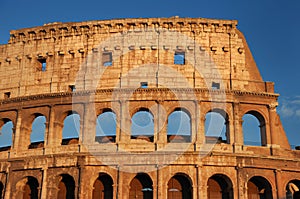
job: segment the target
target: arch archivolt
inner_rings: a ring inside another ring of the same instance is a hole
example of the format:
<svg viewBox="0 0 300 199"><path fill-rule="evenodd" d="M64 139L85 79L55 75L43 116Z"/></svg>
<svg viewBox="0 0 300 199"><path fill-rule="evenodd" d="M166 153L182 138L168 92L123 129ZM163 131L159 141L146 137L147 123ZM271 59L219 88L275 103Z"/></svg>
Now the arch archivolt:
<svg viewBox="0 0 300 199"><path fill-rule="evenodd" d="M69 115L75 113L80 115L81 121L84 116L84 105L82 104L73 104L68 105L58 105L53 107L55 115L55 121L63 123L65 118Z"/></svg>
<svg viewBox="0 0 300 199"><path fill-rule="evenodd" d="M93 187L93 186L95 182L98 178L100 174L108 175L112 180L113 181L113 185L116 185L117 183L117 170L113 168L109 167L102 167L100 168L86 168L85 173L84 171L85 175L84 181L90 183L87 183L89 187Z"/></svg>
<svg viewBox="0 0 300 199"><path fill-rule="evenodd" d="M49 106L42 106L44 107L39 107L27 108L22 110L22 123L30 128L32 123L36 117L41 116L45 116L47 121L49 120L50 108Z"/></svg>
<svg viewBox="0 0 300 199"><path fill-rule="evenodd" d="M262 116L266 125L267 124L269 123L269 115L268 110L266 106L256 105L241 104L240 107L240 118L241 118L246 114L250 112L256 112ZM256 117L258 116L253 115ZM258 117L257 119L259 119Z"/></svg>
<svg viewBox="0 0 300 199"><path fill-rule="evenodd" d="M274 170L256 169L250 168L246 168L248 169L243 169L244 178L246 183L248 183L251 178L256 177L260 177L266 180L270 185L273 192L276 190L276 180L274 174Z"/></svg>
<svg viewBox="0 0 300 199"><path fill-rule="evenodd" d="M148 110L149 113L155 118L157 115L157 103L154 101L144 101L146 102L140 101L127 101L128 105L130 118L132 118L133 115L139 111Z"/></svg>
<svg viewBox="0 0 300 199"><path fill-rule="evenodd" d="M96 118L100 115L105 112L110 111L116 114L117 122L119 119L117 118L120 118L120 111L121 113L120 107L120 103L114 102L114 104L111 103L113 102L106 102L102 103L95 103L94 107Z"/></svg>
<svg viewBox="0 0 300 199"><path fill-rule="evenodd" d="M200 115L201 117L205 118L206 114L210 112L215 112L220 113L225 119L227 115L228 116L228 120L232 120L233 116L232 115L232 104L230 103L213 103L213 104L210 102L201 102L199 103ZM225 114L225 115L223 114L224 112Z"/></svg>
<svg viewBox="0 0 300 199"><path fill-rule="evenodd" d="M2 111L4 112L0 112L0 129L8 120L12 121L12 122L14 126L15 127L17 119L17 116L18 112L16 111Z"/></svg>
<svg viewBox="0 0 300 199"><path fill-rule="evenodd" d="M162 175L162 179L164 179L164 183L167 188L168 181L173 177L176 175L181 175L187 178L190 182L192 187L194 187L196 186L195 182L197 182L197 178L196 171L197 168L193 166L186 167L185 166L183 170L183 168L179 166L170 166L172 165L165 167L160 170L163 176Z"/></svg>

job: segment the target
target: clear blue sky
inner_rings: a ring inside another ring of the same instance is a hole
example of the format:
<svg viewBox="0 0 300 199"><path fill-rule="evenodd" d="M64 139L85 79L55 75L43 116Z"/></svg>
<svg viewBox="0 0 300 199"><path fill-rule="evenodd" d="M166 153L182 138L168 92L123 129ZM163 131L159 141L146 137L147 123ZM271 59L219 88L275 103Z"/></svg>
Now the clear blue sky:
<svg viewBox="0 0 300 199"><path fill-rule="evenodd" d="M9 30L17 29L42 25L46 23L58 21L66 22L96 20L116 18L159 17L169 17L177 15L181 17L196 17L211 18L234 19L238 20L238 27L244 34L246 38L260 71L265 81L275 81L275 91L281 94L279 101L280 105L277 109L280 114L285 129L289 138L290 143L294 145L300 145L300 90L298 82L300 78L300 66L298 57L300 56L300 1L296 0L217 0L210 1L194 0L179 1L177 0L150 0L146 1L142 0L113 0L109 1L93 0L78 1L76 0L69 1L57 0L46 1L34 0L0 0L0 44L8 43L9 35Z"/></svg>

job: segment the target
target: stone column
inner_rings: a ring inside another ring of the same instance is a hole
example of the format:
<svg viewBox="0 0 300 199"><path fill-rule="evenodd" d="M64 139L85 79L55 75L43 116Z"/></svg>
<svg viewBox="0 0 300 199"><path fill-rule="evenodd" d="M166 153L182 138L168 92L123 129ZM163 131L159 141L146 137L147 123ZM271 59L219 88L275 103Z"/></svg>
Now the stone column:
<svg viewBox="0 0 300 199"><path fill-rule="evenodd" d="M274 127L275 126L277 113L276 112L276 108L278 104L277 103L273 103L268 106L269 114L269 118L270 134L269 134L271 138L271 143L270 143L272 147L276 147L280 146L278 144L278 137Z"/></svg>
<svg viewBox="0 0 300 199"><path fill-rule="evenodd" d="M276 188L275 186L276 190L277 197L278 199L285 198L286 198L286 191L285 187L286 188L282 183L282 171L280 169L276 169L275 171L274 169L274 173L276 182Z"/></svg>
<svg viewBox="0 0 300 199"><path fill-rule="evenodd" d="M48 177L47 179L47 169L49 168L45 167L43 169L42 167L43 175L42 180L41 184L42 182L41 193L41 199L47 199L47 185L48 187L47 181Z"/></svg>
<svg viewBox="0 0 300 199"><path fill-rule="evenodd" d="M231 133L234 133L234 151L237 152L242 151L243 141L243 134L242 129L243 131L242 125L243 121L241 117L240 119L239 109L239 105L240 106L238 102L234 102L232 105L233 115L233 119L234 131Z"/></svg>
<svg viewBox="0 0 300 199"><path fill-rule="evenodd" d="M131 118L129 114L128 107L129 106L127 101L122 100L121 103L120 124L121 124L120 139L120 143L123 145L128 143L130 139L130 124Z"/></svg>
<svg viewBox="0 0 300 199"><path fill-rule="evenodd" d="M196 110L197 108L196 114L198 115L197 122L198 122L197 127L196 144L196 150L200 150L201 146L205 143L205 113L204 113L200 111L201 107L201 101L200 104L196 105ZM200 106L200 110L199 108Z"/></svg>
<svg viewBox="0 0 300 199"><path fill-rule="evenodd" d="M11 153L12 156L10 157L13 157L24 150L24 136L25 138L24 134L27 133L28 129L26 127L22 126L22 109L19 109L17 115L16 123L14 129L15 127L14 135L14 139L13 147ZM30 139L29 142L30 144ZM28 149L28 146L27 147Z"/></svg>
<svg viewBox="0 0 300 199"><path fill-rule="evenodd" d="M93 103L86 103L84 106L84 114L82 119L81 117L81 121L83 122L80 123L82 132L81 133L81 142L85 147L82 148L84 148L90 145L88 144L93 144L95 141L95 132L96 117L95 108Z"/></svg>
<svg viewBox="0 0 300 199"><path fill-rule="evenodd" d="M236 185L237 183L236 191L234 191L238 193L234 193L234 196L237 196L238 199L247 199L247 187L244 186L248 186L244 183L246 183L244 180L242 175L243 169L242 165L239 164L235 167L236 171L237 181Z"/></svg>
<svg viewBox="0 0 300 199"><path fill-rule="evenodd" d="M197 177L196 175L197 183L196 189L197 193L196 198L197 199L203 198L201 194L204 191L200 188L203 186L204 181L202 179L201 172L202 174L201 169L202 167L199 165L195 165L196 169Z"/></svg>
<svg viewBox="0 0 300 199"><path fill-rule="evenodd" d="M163 109L163 105L162 105L164 101L160 100L158 100L157 103L158 104L157 109L158 109L157 112L157 148L159 149L163 149L167 142L167 138L166 125L164 127L164 123L167 122L167 117L166 115L162 115L164 114Z"/></svg>

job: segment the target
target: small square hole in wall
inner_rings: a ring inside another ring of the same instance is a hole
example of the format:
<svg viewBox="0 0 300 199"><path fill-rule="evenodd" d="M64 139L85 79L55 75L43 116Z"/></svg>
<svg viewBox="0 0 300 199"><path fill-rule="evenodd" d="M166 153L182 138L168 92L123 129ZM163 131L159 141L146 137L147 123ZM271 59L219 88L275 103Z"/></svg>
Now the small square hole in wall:
<svg viewBox="0 0 300 199"><path fill-rule="evenodd" d="M10 98L11 94L11 92L5 92L4 95L4 99L6 99Z"/></svg>
<svg viewBox="0 0 300 199"><path fill-rule="evenodd" d="M112 52L104 52L102 55L103 66L112 66Z"/></svg>
<svg viewBox="0 0 300 199"><path fill-rule="evenodd" d="M185 63L185 52L180 51L176 51L174 55L174 64L179 65L184 65Z"/></svg>
<svg viewBox="0 0 300 199"><path fill-rule="evenodd" d="M40 58L42 59L38 59L38 60L40 64L39 68L40 68L41 71L46 71L47 65L46 59L44 58Z"/></svg>
<svg viewBox="0 0 300 199"><path fill-rule="evenodd" d="M140 83L141 87L142 88L148 88L148 82L142 82Z"/></svg>
<svg viewBox="0 0 300 199"><path fill-rule="evenodd" d="M212 89L220 89L220 83L212 82Z"/></svg>
<svg viewBox="0 0 300 199"><path fill-rule="evenodd" d="M69 85L69 91L71 92L75 92L76 90L76 89L75 85Z"/></svg>

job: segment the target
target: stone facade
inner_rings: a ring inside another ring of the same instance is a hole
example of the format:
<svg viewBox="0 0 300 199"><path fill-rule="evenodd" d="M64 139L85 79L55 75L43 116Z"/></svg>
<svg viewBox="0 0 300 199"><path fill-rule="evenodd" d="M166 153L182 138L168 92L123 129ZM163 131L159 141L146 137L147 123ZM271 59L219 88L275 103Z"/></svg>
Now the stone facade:
<svg viewBox="0 0 300 199"><path fill-rule="evenodd" d="M0 198L117 198L121 199L134 198L238 198L242 199L263 198L298 198L300 185L299 151L291 149L276 110L278 94L274 93L274 86L272 82L264 82L254 61L243 34L236 28L238 21L195 18L173 18L121 19L72 23L52 23L37 27L11 31L9 43L0 46L0 128L11 121L13 125L12 142L10 146L2 148L0 154ZM243 117L246 113L253 116L259 121L260 146L250 146L245 144L243 128ZM206 135L206 115L212 112L221 115L225 122L226 135L222 137ZM96 134L97 117L108 112L114 114L116 123L114 134ZM145 114L149 112L152 134L141 132L133 134L133 119L137 113ZM63 137L65 118L77 114L80 118L78 125L78 136ZM37 117L44 117L46 126L42 141L32 142L33 123ZM190 121L181 125L186 127L185 132L171 132L171 115L175 112Z"/></svg>

